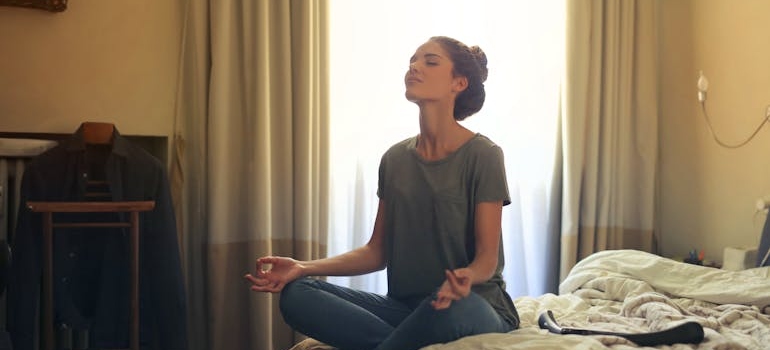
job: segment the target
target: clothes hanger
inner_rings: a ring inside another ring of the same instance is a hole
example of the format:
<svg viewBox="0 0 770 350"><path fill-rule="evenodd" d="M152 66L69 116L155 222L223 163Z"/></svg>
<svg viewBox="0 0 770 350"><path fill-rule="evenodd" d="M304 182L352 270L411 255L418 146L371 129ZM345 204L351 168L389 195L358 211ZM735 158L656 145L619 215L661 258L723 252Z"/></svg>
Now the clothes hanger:
<svg viewBox="0 0 770 350"><path fill-rule="evenodd" d="M96 144L107 145L112 143L114 128L114 124L102 122L83 122L81 126L83 134L83 139L86 144Z"/></svg>

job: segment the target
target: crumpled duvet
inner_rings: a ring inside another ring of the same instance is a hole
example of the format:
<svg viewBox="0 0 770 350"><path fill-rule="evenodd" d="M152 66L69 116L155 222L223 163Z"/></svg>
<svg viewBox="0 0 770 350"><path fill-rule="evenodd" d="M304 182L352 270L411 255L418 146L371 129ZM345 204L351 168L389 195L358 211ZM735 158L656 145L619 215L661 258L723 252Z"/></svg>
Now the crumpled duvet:
<svg viewBox="0 0 770 350"><path fill-rule="evenodd" d="M449 343L431 345L421 350L476 350L553 349L576 350L611 349L618 350L639 349L696 350L751 350L770 349L770 266L740 271L730 271L683 263L648 253L632 250L609 250L596 253L578 262L559 287L559 294L546 294L535 297L520 297L513 300L521 318L521 328L508 333L470 336ZM626 333L643 333L664 330L688 321L698 322L704 329L704 340L698 344L676 344L669 346L641 347L624 338L613 336L556 335L538 328L538 316L547 310L551 310L562 327L601 330ZM311 340L292 350L313 349L331 349Z"/></svg>
<svg viewBox="0 0 770 350"><path fill-rule="evenodd" d="M526 349L770 349L770 268L765 267L740 271L730 271L683 263L644 252L632 250L611 250L596 253L580 261L560 285L559 295L547 294L537 297L520 297L514 301L522 319L521 329L505 334L486 334L463 338L453 342L428 346L422 350L462 350L474 349L497 350ZM688 321L698 322L704 329L704 340L699 344L675 344L671 346L641 347L621 337L608 336L557 335L538 328L537 319L544 310L552 310L560 326L628 333L640 333L664 330Z"/></svg>

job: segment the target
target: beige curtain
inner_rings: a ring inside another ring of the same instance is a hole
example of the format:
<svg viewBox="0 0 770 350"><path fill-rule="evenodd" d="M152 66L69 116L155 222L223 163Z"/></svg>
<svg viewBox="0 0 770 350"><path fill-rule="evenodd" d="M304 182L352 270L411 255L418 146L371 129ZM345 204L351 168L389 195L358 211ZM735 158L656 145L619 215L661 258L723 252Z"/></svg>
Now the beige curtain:
<svg viewBox="0 0 770 350"><path fill-rule="evenodd" d="M310 260L325 255L326 230L327 170L327 5L325 1L290 1L188 0L186 6L183 47L180 57L180 73L171 176L181 230L188 288L191 349L287 349L297 340L294 333L285 325L277 308L278 296L250 292L242 275L252 270L256 256L281 255Z"/></svg>
<svg viewBox="0 0 770 350"><path fill-rule="evenodd" d="M567 62L563 92L562 125L563 181L561 247L561 278L565 276L577 261L596 251L627 248L654 252L656 244L654 233L654 207L657 155L657 132L658 118L656 90L656 0L576 0L567 2Z"/></svg>

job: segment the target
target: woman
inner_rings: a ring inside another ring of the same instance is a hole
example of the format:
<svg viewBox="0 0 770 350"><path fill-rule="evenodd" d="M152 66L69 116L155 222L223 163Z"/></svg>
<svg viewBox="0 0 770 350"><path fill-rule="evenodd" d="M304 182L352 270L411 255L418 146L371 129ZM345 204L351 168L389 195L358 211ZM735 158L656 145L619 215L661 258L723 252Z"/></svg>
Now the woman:
<svg viewBox="0 0 770 350"><path fill-rule="evenodd" d="M503 251L501 245L501 207L510 203L501 149L486 137L465 128L457 122L479 111L485 100L484 82L487 76L486 55L477 47L470 47L449 37L432 37L415 51L405 76L406 98L419 106L420 134L393 145L383 156L380 163L378 189L379 205L371 237L366 245L338 256L310 261L299 261L286 257L264 257L257 259L256 273L246 275L253 291L281 293L280 306L285 321L297 331L340 349L417 349L430 344L448 342L469 335L493 332L508 332L518 327L519 317L502 281ZM387 268L389 292L384 296L338 286L306 276L348 276L368 273Z"/></svg>

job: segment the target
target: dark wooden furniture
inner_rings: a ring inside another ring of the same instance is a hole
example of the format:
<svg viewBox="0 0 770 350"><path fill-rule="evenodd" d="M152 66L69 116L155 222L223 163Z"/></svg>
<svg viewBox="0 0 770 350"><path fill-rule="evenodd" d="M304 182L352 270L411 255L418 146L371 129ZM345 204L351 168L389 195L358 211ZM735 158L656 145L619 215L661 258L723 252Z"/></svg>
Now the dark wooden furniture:
<svg viewBox="0 0 770 350"><path fill-rule="evenodd" d="M53 229L58 228L130 228L130 303L129 344L131 350L139 350L139 213L152 210L155 205L154 201L74 202L30 202L26 204L31 211L42 213L43 218L42 275L42 339L41 350L53 350L55 346L54 335L53 304ZM130 213L129 220L125 222L72 222L60 223L54 222L53 213L95 213L98 212Z"/></svg>

